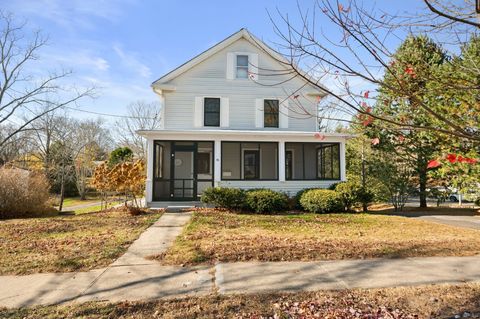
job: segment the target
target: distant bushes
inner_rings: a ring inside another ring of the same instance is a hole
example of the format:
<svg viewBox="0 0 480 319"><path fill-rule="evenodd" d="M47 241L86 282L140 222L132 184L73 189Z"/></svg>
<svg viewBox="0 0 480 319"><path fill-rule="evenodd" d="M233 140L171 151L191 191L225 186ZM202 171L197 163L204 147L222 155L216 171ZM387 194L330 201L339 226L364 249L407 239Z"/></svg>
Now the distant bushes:
<svg viewBox="0 0 480 319"><path fill-rule="evenodd" d="M37 216L49 211L52 208L48 206L49 196L49 184L44 175L19 169L10 169L0 168L0 219L11 218Z"/></svg>

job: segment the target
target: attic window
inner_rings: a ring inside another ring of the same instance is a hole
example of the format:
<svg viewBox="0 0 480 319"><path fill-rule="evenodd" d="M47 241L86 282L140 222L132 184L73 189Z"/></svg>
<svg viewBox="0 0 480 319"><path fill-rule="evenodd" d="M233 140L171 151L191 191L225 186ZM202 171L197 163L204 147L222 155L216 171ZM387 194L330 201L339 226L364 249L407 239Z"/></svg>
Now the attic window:
<svg viewBox="0 0 480 319"><path fill-rule="evenodd" d="M236 76L238 78L247 79L248 77L248 55L237 55Z"/></svg>

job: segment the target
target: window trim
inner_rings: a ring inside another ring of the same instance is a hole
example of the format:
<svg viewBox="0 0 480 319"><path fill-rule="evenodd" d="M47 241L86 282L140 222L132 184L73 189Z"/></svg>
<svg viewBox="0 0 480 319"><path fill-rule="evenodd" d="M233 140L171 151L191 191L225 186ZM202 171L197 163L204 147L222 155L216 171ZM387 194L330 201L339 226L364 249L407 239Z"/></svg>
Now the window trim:
<svg viewBox="0 0 480 319"><path fill-rule="evenodd" d="M207 96L203 97L203 126L206 127L220 127L221 125L221 97L218 97ZM213 99L218 100L218 112L206 112L206 99ZM206 124L206 120L207 114L215 114L218 113L218 125L208 125Z"/></svg>
<svg viewBox="0 0 480 319"><path fill-rule="evenodd" d="M241 53L236 53L235 56L235 78L237 79L244 80L249 78L249 67L250 59L249 54ZM247 65L245 66L239 66L238 63L238 57L240 56L245 56L247 59ZM246 67L246 77L239 77L238 74L239 74L238 71L240 69L245 69Z"/></svg>
<svg viewBox="0 0 480 319"><path fill-rule="evenodd" d="M266 128L279 128L280 126L280 101L279 99L271 98L266 98L268 99L263 99L263 127ZM276 114L274 113L276 112L267 112L266 107L266 102L268 101L276 101L277 103L277 109ZM266 120L265 122L266 116L267 115L272 115L272 114L277 116L276 117L276 126L266 126Z"/></svg>

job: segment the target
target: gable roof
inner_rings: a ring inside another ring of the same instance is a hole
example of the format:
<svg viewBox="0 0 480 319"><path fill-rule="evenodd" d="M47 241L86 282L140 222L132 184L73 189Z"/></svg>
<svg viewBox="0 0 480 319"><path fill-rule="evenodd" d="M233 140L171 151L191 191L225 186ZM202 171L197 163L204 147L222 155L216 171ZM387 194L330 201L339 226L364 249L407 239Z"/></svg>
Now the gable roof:
<svg viewBox="0 0 480 319"><path fill-rule="evenodd" d="M157 88L161 89L160 86L168 82L212 56L242 38L259 48L268 54L273 58L278 61L290 64L290 62L282 55L267 45L251 33L244 27L225 39L199 54L183 64L154 81L151 85L152 88Z"/></svg>

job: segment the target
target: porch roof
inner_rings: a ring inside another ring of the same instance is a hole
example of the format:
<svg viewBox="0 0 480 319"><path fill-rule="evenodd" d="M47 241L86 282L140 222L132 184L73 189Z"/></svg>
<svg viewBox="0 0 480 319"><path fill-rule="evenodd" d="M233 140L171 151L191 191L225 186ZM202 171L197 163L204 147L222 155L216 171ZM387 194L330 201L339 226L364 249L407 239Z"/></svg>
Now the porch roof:
<svg viewBox="0 0 480 319"><path fill-rule="evenodd" d="M315 137L316 132L306 131L254 130L242 130L220 129L198 129L194 130L140 130L136 133L147 138L167 138L178 137L183 139L187 137L197 140L201 140L203 138L222 138L226 137L230 138L235 137L242 141L244 137L253 138L257 137L262 138L272 138L276 139L289 138L302 138L309 139L320 142L321 140ZM319 133L324 136L325 140L334 139L348 139L355 136L351 134L331 132L331 133Z"/></svg>

